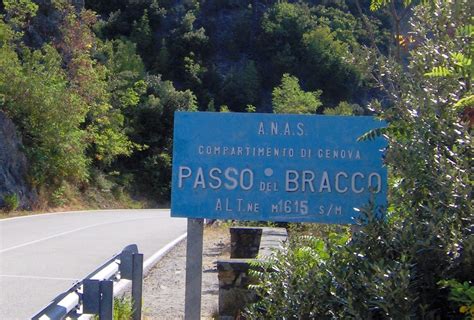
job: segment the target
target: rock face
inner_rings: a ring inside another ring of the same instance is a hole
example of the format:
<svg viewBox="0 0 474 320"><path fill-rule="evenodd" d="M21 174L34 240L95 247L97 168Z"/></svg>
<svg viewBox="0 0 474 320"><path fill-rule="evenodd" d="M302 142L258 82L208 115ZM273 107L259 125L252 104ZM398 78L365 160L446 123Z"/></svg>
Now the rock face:
<svg viewBox="0 0 474 320"><path fill-rule="evenodd" d="M26 181L27 171L27 160L24 154L21 150L22 143L17 133L16 128L12 121L2 112L0 110L0 208L4 206L3 196L14 193L17 194L20 200L20 207L24 209L29 209L36 198L36 193L29 188Z"/></svg>

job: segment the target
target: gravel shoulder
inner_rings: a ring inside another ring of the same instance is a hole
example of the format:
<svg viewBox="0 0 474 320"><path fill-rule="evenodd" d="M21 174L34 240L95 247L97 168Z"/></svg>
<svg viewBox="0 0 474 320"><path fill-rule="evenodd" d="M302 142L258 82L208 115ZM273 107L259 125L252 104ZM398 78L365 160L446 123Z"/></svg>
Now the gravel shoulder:
<svg viewBox="0 0 474 320"><path fill-rule="evenodd" d="M167 320L184 319L184 313L186 250L186 241L183 241L173 249L160 261L153 267L144 279L143 294L143 314L145 319L162 319ZM214 319L213 316L217 314L218 306L218 283L216 261L222 258L228 258L230 255L230 240L229 229L227 227L212 225L204 228L203 256L202 296L201 319Z"/></svg>

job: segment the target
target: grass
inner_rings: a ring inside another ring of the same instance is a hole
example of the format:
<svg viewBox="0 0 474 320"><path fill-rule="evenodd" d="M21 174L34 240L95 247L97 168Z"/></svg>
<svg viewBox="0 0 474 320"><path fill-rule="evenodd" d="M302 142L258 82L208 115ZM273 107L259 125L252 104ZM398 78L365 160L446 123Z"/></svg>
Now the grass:
<svg viewBox="0 0 474 320"><path fill-rule="evenodd" d="M131 298L122 297L120 298L116 297L115 299L114 297L114 302L113 319L120 320L128 320L132 318L133 311Z"/></svg>
<svg viewBox="0 0 474 320"><path fill-rule="evenodd" d="M116 297L114 298L113 309L113 319L116 320L131 320L133 315L132 302L131 298L127 297ZM98 317L97 315L92 318L95 320L99 320L99 315Z"/></svg>

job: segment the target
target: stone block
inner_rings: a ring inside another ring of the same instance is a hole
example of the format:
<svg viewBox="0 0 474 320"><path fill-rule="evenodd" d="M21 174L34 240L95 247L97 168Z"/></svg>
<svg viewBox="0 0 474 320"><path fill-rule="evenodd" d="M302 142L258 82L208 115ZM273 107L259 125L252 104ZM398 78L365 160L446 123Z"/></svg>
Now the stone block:
<svg viewBox="0 0 474 320"><path fill-rule="evenodd" d="M252 262L261 261L267 258L277 250L282 250L287 237L286 229L282 228L260 228L238 227L230 227L231 239L231 259L217 260L217 266L219 282L219 319L237 319L241 311L248 303L255 302L257 298L256 292L248 287L255 282L250 276L248 271L254 268Z"/></svg>

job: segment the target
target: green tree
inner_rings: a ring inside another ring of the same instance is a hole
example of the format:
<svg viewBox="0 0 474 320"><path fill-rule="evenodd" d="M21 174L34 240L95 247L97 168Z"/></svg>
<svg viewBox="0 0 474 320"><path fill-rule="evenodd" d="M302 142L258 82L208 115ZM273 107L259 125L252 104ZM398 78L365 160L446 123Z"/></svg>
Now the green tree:
<svg viewBox="0 0 474 320"><path fill-rule="evenodd" d="M137 53L135 43L125 39L116 39L104 42L96 54L97 59L103 63L107 69L107 81L108 87L107 89L110 94L110 102L114 109L120 110L125 116L129 116L129 109L137 106L140 101L141 95L144 93L146 86L143 80L145 72L145 68L141 58Z"/></svg>
<svg viewBox="0 0 474 320"><path fill-rule="evenodd" d="M273 100L272 101L274 113L308 114L315 113L318 107L322 105L321 101L319 99L322 91L306 92L302 90L299 84L299 80L295 77L285 73L282 78L281 83L278 87L275 87L272 93Z"/></svg>
<svg viewBox="0 0 474 320"><path fill-rule="evenodd" d="M313 87L321 88L329 100L349 100L354 96L355 92L361 89L362 79L362 74L355 66L356 62L349 49L347 44L335 39L335 34L327 27L317 27L316 29L304 34L303 39L305 50L305 63L309 66L303 73L308 82L308 86Z"/></svg>
<svg viewBox="0 0 474 320"><path fill-rule="evenodd" d="M147 56L150 52L152 42L153 38L148 15L148 11L144 10L143 14L139 21L134 21L133 24L132 31L130 35L130 39L136 44L141 54Z"/></svg>
<svg viewBox="0 0 474 320"><path fill-rule="evenodd" d="M271 69L270 74L275 76L273 83L277 82L280 75L286 72L295 73L298 64L299 54L301 50L303 34L315 28L317 24L316 18L312 13L312 11L308 5L301 2L297 3L277 2L265 13L261 23L262 31L259 42L261 54L271 62Z"/></svg>
<svg viewBox="0 0 474 320"><path fill-rule="evenodd" d="M145 67L141 58L137 51L137 45L133 42L125 38L118 39L108 40L101 45L99 41L98 44L100 48L96 53L96 59L103 63L111 73L116 74L123 72L132 72L137 77L142 77L145 73Z"/></svg>
<svg viewBox="0 0 474 320"><path fill-rule="evenodd" d="M165 74L169 71L170 65L170 61L171 59L169 50L165 39L162 39L161 45L153 68L157 73Z"/></svg>
<svg viewBox="0 0 474 320"><path fill-rule="evenodd" d="M314 6L304 2L291 3L283 2L277 2L263 15L260 39L259 53L266 60L261 62L267 81L274 87L282 73L290 73L301 79L309 90L321 89L323 93L322 98L325 103L334 105L342 101L363 101L369 84L369 67L364 57L362 45L367 37L367 33L360 20L349 12L338 8L344 6L342 0L333 4L321 4ZM377 31L377 40L381 37Z"/></svg>
<svg viewBox="0 0 474 320"><path fill-rule="evenodd" d="M261 87L261 82L259 73L256 67L255 61L249 60L237 69L232 69L229 74L225 78L219 96L219 103L228 105L231 110L236 111L244 111L248 104L258 104Z"/></svg>
<svg viewBox="0 0 474 320"><path fill-rule="evenodd" d="M196 15L194 11L188 11L179 19L177 27L171 30L169 38L167 40L171 54L178 59L183 59L191 51L192 51L199 56L201 52L205 51L205 47L209 40L203 27L197 28L195 27Z"/></svg>
<svg viewBox="0 0 474 320"><path fill-rule="evenodd" d="M3 98L2 108L11 117L20 128L28 157L31 163L31 181L34 187L39 187L47 183L54 185L64 180L81 181L87 179L89 162L84 153L85 145L85 133L79 128L86 113L86 107L78 95L68 84L67 76L61 66L62 62L61 56L52 46L46 45L40 50L31 51L27 49L22 49L22 62L15 51L12 41L13 33L9 26L0 20L1 53L0 64L1 75L0 80L0 94Z"/></svg>
<svg viewBox="0 0 474 320"><path fill-rule="evenodd" d="M128 160L124 161L125 167L135 173L138 184L144 192L163 202L169 200L171 179L171 165L174 111L197 111L196 96L189 90L178 92L170 81L164 81L158 76L149 76L145 78L146 92L142 95L141 102L133 113L132 126L130 134L132 140L147 147L142 150L138 151Z"/></svg>
<svg viewBox="0 0 474 320"><path fill-rule="evenodd" d="M27 25L31 19L35 16L38 9L38 5L30 0L4 0L3 3L6 14L5 19L13 29L14 31L22 33L22 31Z"/></svg>
<svg viewBox="0 0 474 320"><path fill-rule="evenodd" d="M92 31L92 26L97 19L93 12L85 10L77 14L75 8L66 3L58 2L58 9L64 14L60 29L61 37L58 44L65 61L71 87L81 98L87 107L87 114L85 118L85 129L87 133L88 151L91 157L99 164L110 164L118 155L130 155L135 146L128 138L124 131L124 117L121 110L113 108L110 102L111 97L108 89L107 78L108 69L92 58L92 50L98 43Z"/></svg>
<svg viewBox="0 0 474 320"><path fill-rule="evenodd" d="M363 109L357 104L351 104L345 101L341 101L336 107L332 108L325 108L323 113L326 115L345 115L347 116L359 114L363 113Z"/></svg>
<svg viewBox="0 0 474 320"><path fill-rule="evenodd" d="M185 57L184 60L185 78L187 83L190 88L195 88L202 85L202 78L207 70L199 61L196 61L195 53L191 51L188 56Z"/></svg>

